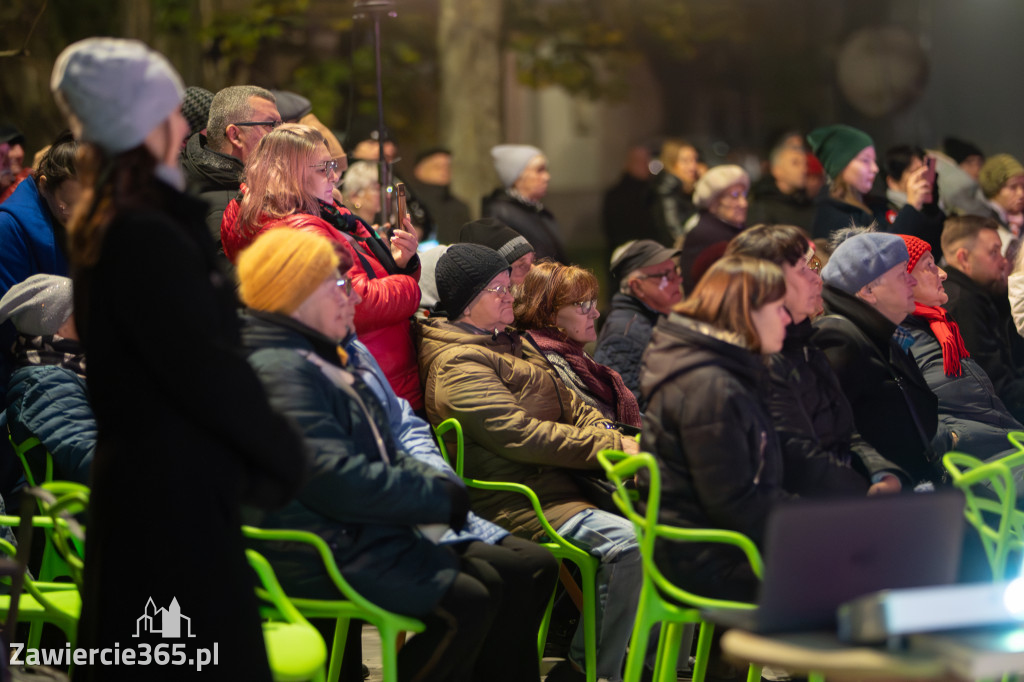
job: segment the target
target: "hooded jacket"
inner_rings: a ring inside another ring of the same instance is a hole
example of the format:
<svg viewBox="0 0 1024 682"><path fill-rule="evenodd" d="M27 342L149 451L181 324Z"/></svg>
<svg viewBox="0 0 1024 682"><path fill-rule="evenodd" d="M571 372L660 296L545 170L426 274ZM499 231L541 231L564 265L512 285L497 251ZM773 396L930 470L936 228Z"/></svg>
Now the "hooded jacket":
<svg viewBox="0 0 1024 682"><path fill-rule="evenodd" d="M404 271L391 274L366 242L376 238L362 222L341 205L336 206L343 216L351 216L351 232L345 235L318 216L297 213L279 219L262 222L254 234L247 233L239 222L240 202L234 198L224 212L221 233L225 254L234 263L239 253L262 231L281 226L309 230L325 236L349 251L353 264L349 273L354 291L362 298L355 310L355 325L361 341L371 351L397 395L409 401L415 409L422 409L422 393L418 376L416 352L410 330L410 319L418 308L420 297L419 284L420 266L418 256L413 256Z"/></svg>
<svg viewBox="0 0 1024 682"><path fill-rule="evenodd" d="M424 386L425 408L430 422L436 424L453 417L461 421L464 437L464 476L485 480L508 481L525 484L537 493L546 517L556 529L582 510L593 508L568 470L595 472L601 470L595 454L603 449L621 449L622 437L598 411L582 402L573 392L560 383L542 355L513 332L477 333L465 325L434 317L419 325L420 369ZM527 499L519 494L469 488L473 511L518 535L538 539L543 531ZM454 440L447 446L454 453Z"/></svg>
<svg viewBox="0 0 1024 682"><path fill-rule="evenodd" d="M297 528L317 533L327 541L343 574L358 592L380 606L401 613L419 616L430 611L455 579L457 559L416 532L415 524L448 523L453 513L452 489L459 487L439 471L410 457L393 439L387 415L359 376L342 369L335 343L286 316L257 312L246 315L242 338L252 365L276 411L290 418L312 455L311 474L293 500L280 510L266 514L261 526L275 528ZM331 598L337 593L316 561L303 554L283 548L274 554L276 571L287 589L298 597ZM341 390L329 376L330 371L350 382L350 391Z"/></svg>
<svg viewBox="0 0 1024 682"><path fill-rule="evenodd" d="M946 478L939 459L952 445L949 429L938 424L938 400L927 384L911 353L904 352L892 338L896 326L868 304L827 284L822 294L829 314L816 321L813 339L826 355L852 408L857 430L881 455L898 466L910 480L903 479L912 486L929 481L937 485Z"/></svg>
<svg viewBox="0 0 1024 682"><path fill-rule="evenodd" d="M782 488L783 472L782 454L768 410L768 372L760 356L738 345L735 335L674 313L657 324L641 375L641 391L649 397L640 449L657 454L662 486L660 521L672 527L734 529L763 547L766 518L774 504L789 497ZM656 545L656 557L660 568L685 586L690 582L714 581L716 575L728 575L747 562L739 551L727 545L667 542Z"/></svg>

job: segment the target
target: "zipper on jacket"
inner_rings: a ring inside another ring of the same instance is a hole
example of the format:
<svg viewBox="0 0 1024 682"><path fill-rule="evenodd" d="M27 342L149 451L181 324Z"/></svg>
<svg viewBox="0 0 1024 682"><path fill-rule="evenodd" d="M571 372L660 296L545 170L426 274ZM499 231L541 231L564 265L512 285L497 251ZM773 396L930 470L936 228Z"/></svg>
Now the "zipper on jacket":
<svg viewBox="0 0 1024 682"><path fill-rule="evenodd" d="M766 431L761 431L760 447L759 454L759 464L753 481L755 485L759 485L761 476L765 466L765 452L767 444L767 435Z"/></svg>

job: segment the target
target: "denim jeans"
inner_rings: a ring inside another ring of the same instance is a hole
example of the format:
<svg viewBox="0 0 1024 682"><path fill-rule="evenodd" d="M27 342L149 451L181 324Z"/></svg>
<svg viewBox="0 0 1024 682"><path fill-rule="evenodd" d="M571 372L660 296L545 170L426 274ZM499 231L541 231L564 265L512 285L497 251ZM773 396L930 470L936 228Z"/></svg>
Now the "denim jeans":
<svg viewBox="0 0 1024 682"><path fill-rule="evenodd" d="M642 562L633 527L629 521L617 515L597 509L589 509L575 515L557 530L568 541L600 560L597 572L596 599L597 677L619 682L622 678L623 662L634 623L642 580ZM585 659L583 627L578 627L570 646L570 659L581 664Z"/></svg>

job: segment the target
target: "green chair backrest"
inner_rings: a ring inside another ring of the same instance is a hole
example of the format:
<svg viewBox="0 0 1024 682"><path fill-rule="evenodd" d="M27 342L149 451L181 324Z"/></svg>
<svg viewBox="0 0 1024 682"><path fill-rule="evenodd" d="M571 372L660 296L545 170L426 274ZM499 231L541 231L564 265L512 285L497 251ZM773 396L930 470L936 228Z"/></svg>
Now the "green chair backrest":
<svg viewBox="0 0 1024 682"><path fill-rule="evenodd" d="M30 487L35 487L41 483L53 480L53 457L42 445L41 441L37 437L32 436L19 443L15 441L13 433L8 423L8 437L15 452L23 468L26 480ZM41 449L45 454L45 462L44 477L42 481L38 481L28 461L28 453L37 448Z"/></svg>
<svg viewBox="0 0 1024 682"><path fill-rule="evenodd" d="M721 608L752 609L753 604L704 597L681 588L665 576L654 561L654 551L656 543L663 540L679 542L717 542L735 546L745 554L756 576L763 577L763 563L758 549L750 539L738 532L718 529L695 529L670 526L659 523L661 486L659 470L654 456L648 453L630 454L613 450L605 450L598 453L598 458L608 478L616 487L613 499L621 511L634 525L640 546L645 576L651 580L660 592L676 601L698 609ZM645 479L647 496L642 510L634 498L635 492L626 487L626 482L639 474Z"/></svg>
<svg viewBox="0 0 1024 682"><path fill-rule="evenodd" d="M998 460L985 462L965 453L950 452L943 456L943 465L950 474L953 484L964 493L966 500L964 513L968 521L978 532L985 550L994 581L1004 580L1007 576L1007 566L1009 558L1024 548L1024 513L1016 509L1017 497L1016 486L1009 463L1019 459L1019 452ZM1009 434L1012 443L1016 435L1024 438L1024 433Z"/></svg>

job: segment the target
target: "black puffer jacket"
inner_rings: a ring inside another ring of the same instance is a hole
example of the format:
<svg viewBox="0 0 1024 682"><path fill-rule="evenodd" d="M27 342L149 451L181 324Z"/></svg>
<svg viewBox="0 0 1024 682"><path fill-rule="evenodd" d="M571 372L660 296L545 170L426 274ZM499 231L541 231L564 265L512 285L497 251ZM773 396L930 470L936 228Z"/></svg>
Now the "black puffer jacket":
<svg viewBox="0 0 1024 682"><path fill-rule="evenodd" d="M965 344L972 357L990 378L998 395L1012 415L1019 421L1024 421L1024 365L1014 353L1024 342L1016 332L1005 294L998 302L995 297L960 271L952 267L947 269L948 278L943 285L949 298L945 308L958 323Z"/></svg>
<svg viewBox="0 0 1024 682"><path fill-rule="evenodd" d="M940 458L952 445L949 429L938 424L938 400L927 384L912 356L901 349L892 336L896 326L865 302L826 284L823 295L829 315L816 320L813 340L824 352L837 376L853 411L856 428L869 443L906 473L913 485L926 481L938 484L944 479Z"/></svg>
<svg viewBox="0 0 1024 682"><path fill-rule="evenodd" d="M237 196L240 185L240 177L243 170L243 163L234 157L211 150L206 145L206 137L199 132L189 138L185 149L181 155L181 165L187 179L190 193L206 202L209 206L205 220L215 243L220 244L220 232L223 213L229 202Z"/></svg>
<svg viewBox="0 0 1024 682"><path fill-rule="evenodd" d="M997 395L988 376L972 357L961 358L961 376L948 376L944 370L941 346L931 330L928 321L923 318L911 315L902 324L916 340L912 347L915 359L926 381L938 398L938 408L940 421L959 436L956 450L967 453L984 460L1009 454L1017 449L1007 441L1007 433L1024 428L1010 413Z"/></svg>
<svg viewBox="0 0 1024 682"><path fill-rule="evenodd" d="M518 232L534 247L537 259L548 258L564 264L570 263L561 234L561 228L552 213L545 208L539 208L515 198L504 189L497 189L483 201L482 216L494 218Z"/></svg>
<svg viewBox="0 0 1024 682"><path fill-rule="evenodd" d="M593 357L597 363L610 367L620 374L625 384L640 401L642 411L644 403L641 397L639 382L641 363L644 351L650 341L654 326L661 315L645 305L636 297L617 292L612 298L610 310L597 340Z"/></svg>
<svg viewBox="0 0 1024 682"><path fill-rule="evenodd" d="M783 468L781 451L767 407L768 372L760 356L740 346L728 333L674 313L657 324L646 360L640 387L649 400L640 447L657 455L662 482L660 521L676 527L728 529L741 532L761 546L768 514L775 502L789 497L782 489ZM737 550L726 545L665 542L657 545L657 562L664 572L683 586L699 587L711 593L736 595L729 581L747 562Z"/></svg>
<svg viewBox="0 0 1024 682"><path fill-rule="evenodd" d="M779 190L774 178L768 175L752 185L750 192L750 205L746 221L746 225L769 224L795 225L809 233L815 212L815 207L812 201L801 188L790 194L785 194Z"/></svg>
<svg viewBox="0 0 1024 682"><path fill-rule="evenodd" d="M785 466L784 486L787 491L804 496L818 496L841 493L865 494L869 485L869 474L893 468L874 448L867 444L855 429L852 410L825 355L811 340L814 330L809 319L789 326L782 351L769 357L771 381L771 413L781 444Z"/></svg>

